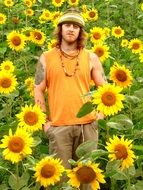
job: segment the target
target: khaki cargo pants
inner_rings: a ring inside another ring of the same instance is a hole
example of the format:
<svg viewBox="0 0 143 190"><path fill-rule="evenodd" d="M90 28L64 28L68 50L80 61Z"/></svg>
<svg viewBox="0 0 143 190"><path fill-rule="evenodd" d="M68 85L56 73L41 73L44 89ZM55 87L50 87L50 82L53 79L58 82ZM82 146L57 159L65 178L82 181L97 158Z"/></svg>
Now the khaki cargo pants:
<svg viewBox="0 0 143 190"><path fill-rule="evenodd" d="M49 140L49 154L56 154L56 157L60 158L63 162L63 166L66 168L71 168L71 166L68 162L69 159L72 159L77 160L77 158L75 154L75 151L80 144L88 140L92 140L98 142L98 129L97 122L95 121L89 124L76 125L66 126L62 126L58 127L54 126L50 126L50 127L47 132L47 136ZM84 186L79 189L84 190L91 190L91 189L88 184L88 186L86 185L82 185ZM97 142L95 148L96 150L97 148Z"/></svg>

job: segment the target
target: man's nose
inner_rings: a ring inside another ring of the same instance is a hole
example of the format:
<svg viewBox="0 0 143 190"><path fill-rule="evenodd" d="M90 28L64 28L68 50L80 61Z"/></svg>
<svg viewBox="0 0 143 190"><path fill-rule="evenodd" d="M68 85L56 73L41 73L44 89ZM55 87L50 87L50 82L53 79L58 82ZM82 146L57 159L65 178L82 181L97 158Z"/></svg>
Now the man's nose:
<svg viewBox="0 0 143 190"><path fill-rule="evenodd" d="M74 25L72 24L70 24L69 29L72 30L74 29Z"/></svg>

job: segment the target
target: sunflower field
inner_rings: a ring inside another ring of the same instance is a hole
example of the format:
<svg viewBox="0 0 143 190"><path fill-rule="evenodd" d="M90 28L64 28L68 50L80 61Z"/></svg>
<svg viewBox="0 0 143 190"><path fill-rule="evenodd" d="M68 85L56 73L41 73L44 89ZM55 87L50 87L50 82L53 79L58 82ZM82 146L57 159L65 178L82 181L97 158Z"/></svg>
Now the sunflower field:
<svg viewBox="0 0 143 190"><path fill-rule="evenodd" d="M40 190L44 189L59 190L68 190L79 189L80 185L85 184L90 184L92 190L143 190L143 0L46 0L0 0L0 190ZM104 113L106 119L98 120L99 132L98 150L90 152L89 150L95 144L92 142L87 142L80 145L76 152L79 160L69 160L73 169L67 170L63 167L60 159L48 154L48 140L46 136L43 132L42 127L46 120L46 115L41 110L39 106L34 103L34 85L35 69L40 55L45 51L49 50L55 46L56 40L53 36L53 32L61 15L72 6L78 7L85 21L85 29L88 38L86 48L97 54L103 66L107 82L108 83L97 89L91 80L91 90L88 95L90 98L77 113L77 117L81 117L92 111L100 111ZM69 179L67 183L59 183L63 176Z"/></svg>

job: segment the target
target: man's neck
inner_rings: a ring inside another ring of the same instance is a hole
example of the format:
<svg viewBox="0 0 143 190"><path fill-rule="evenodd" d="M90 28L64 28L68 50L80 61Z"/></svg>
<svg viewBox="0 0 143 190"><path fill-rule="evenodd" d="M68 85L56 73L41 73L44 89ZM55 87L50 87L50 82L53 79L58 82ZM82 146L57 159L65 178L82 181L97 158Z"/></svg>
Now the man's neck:
<svg viewBox="0 0 143 190"><path fill-rule="evenodd" d="M61 43L61 47L60 47L62 51L69 53L67 52L73 52L77 51L77 44L76 43L70 44L65 43Z"/></svg>

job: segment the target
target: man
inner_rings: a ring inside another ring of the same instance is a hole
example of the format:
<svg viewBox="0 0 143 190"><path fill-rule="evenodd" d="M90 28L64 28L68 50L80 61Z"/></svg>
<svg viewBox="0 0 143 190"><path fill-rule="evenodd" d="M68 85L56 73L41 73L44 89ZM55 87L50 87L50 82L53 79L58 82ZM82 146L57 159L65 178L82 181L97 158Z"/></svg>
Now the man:
<svg viewBox="0 0 143 190"><path fill-rule="evenodd" d="M81 118L77 118L76 116L79 110L85 102L83 95L90 91L90 84L91 78L97 87L105 83L104 74L102 66L97 56L93 53L89 51L84 48L85 44L84 20L77 9L71 8L59 19L58 25L56 33L57 41L57 46L51 50L43 53L40 57L36 72L34 93L35 95L35 103L40 105L43 111L46 112L47 111L45 102L45 98L44 94L46 87L48 91L48 101L50 114L48 116L48 120L44 127L44 130L47 135L49 139L49 153L51 154L56 153L56 156L60 158L63 162L63 165L67 168L71 167L67 160L72 159L70 158L76 159L75 151L78 146L83 142L89 140L93 140L98 141L98 131L97 126L94 121L100 119L104 117L102 113L94 114L96 113L91 113ZM86 190L91 189L86 186L85 188Z"/></svg>

